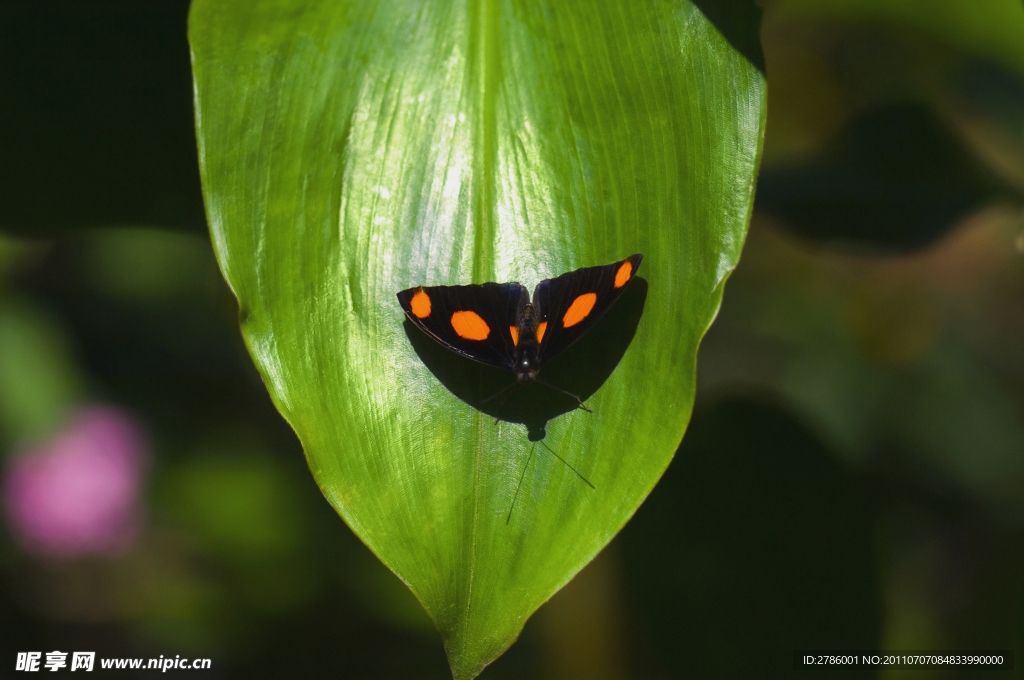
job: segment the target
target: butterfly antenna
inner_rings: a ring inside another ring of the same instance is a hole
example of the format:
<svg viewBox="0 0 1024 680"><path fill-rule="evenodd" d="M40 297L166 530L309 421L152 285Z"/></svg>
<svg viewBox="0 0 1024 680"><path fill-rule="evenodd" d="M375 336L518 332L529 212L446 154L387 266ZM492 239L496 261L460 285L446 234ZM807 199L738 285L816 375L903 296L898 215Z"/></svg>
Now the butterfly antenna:
<svg viewBox="0 0 1024 680"><path fill-rule="evenodd" d="M513 499L506 522L507 526L509 524L512 512L517 499L527 470L532 459L532 457L536 449L536 442L535 442L527 461L522 473L515 493Z"/></svg>
<svg viewBox="0 0 1024 680"><path fill-rule="evenodd" d="M581 398L577 395L555 386L537 377L535 381L551 389L566 395L578 401L579 403L579 407L589 413L593 413L593 411L584 404Z"/></svg>
<svg viewBox="0 0 1024 680"><path fill-rule="evenodd" d="M584 482L593 489L596 490L596 487L588 480L574 467L552 449L542 440L539 441L553 455L566 465L570 469Z"/></svg>

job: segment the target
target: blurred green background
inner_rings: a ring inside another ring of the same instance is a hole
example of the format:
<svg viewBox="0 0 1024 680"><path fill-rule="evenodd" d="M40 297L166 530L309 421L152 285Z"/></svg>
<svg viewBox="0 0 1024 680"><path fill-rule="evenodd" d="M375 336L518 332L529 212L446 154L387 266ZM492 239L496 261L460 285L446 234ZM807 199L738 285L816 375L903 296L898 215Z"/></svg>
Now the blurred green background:
<svg viewBox="0 0 1024 680"><path fill-rule="evenodd" d="M528 623L522 637L482 678L790 678L793 649L1024 649L1024 5L1018 0L782 0L765 2L761 36L769 85L768 130L751 234L717 320L700 351L697 409L685 440L664 478L617 539ZM450 678L439 636L410 593L350 532L321 497L292 432L275 412L240 339L235 302L218 272L206 232L196 161L185 2L7 4L0 11L0 85L4 181L0 183L0 448L4 469L0 564L0 661L10 672L17 651L96 651L99 656L203 656L214 660L209 677ZM91 458L90 441L122 441L122 458ZM974 677L963 668L908 673L920 679ZM846 677L903 677L862 668ZM730 5L705 1L709 17ZM46 487L63 473L70 487Z"/></svg>

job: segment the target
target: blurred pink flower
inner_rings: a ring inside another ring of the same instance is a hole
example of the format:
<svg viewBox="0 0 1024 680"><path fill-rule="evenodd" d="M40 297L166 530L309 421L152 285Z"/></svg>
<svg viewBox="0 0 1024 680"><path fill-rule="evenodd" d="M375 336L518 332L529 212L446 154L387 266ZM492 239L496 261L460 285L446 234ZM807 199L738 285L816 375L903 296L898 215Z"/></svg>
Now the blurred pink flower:
<svg viewBox="0 0 1024 680"><path fill-rule="evenodd" d="M142 427L119 409L96 406L79 411L69 425L46 445L7 460L2 490L7 519L13 534L26 550L38 556L70 557L86 553L114 553L122 551L132 542L141 525L140 488L144 472L146 445Z"/></svg>

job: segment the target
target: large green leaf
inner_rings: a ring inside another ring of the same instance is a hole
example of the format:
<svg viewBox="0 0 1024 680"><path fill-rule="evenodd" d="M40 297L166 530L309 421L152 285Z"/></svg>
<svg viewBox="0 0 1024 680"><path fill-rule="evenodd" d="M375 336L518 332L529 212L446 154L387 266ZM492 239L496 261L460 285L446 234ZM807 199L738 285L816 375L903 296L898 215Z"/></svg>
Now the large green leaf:
<svg viewBox="0 0 1024 680"><path fill-rule="evenodd" d="M222 270L239 300L244 336L276 404L297 432L322 492L362 540L413 590L440 629L456 678L471 678L513 642L528 616L606 545L656 483L682 437L692 406L697 345L719 307L724 281L737 262L751 208L764 116L764 77L692 3L625 0L325 1L260 0L242 3L196 0L190 18L202 176L213 239ZM498 405L481 399L513 378L451 355L405 323L394 293L411 286L513 281L531 285L576 267L610 263L637 251L646 256L638 279L591 335L544 369L548 380L583 392L594 414L572 409L572 401L535 384L509 401L502 425L493 424Z"/></svg>

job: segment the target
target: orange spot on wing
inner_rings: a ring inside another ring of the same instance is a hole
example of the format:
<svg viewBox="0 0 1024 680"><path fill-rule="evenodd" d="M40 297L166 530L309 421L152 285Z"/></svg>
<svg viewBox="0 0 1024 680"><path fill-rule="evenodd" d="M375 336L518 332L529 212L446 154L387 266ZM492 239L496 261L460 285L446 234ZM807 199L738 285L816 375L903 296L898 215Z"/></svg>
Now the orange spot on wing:
<svg viewBox="0 0 1024 680"><path fill-rule="evenodd" d="M516 347L518 344L518 328L514 326L510 326L509 330L514 344Z"/></svg>
<svg viewBox="0 0 1024 680"><path fill-rule="evenodd" d="M587 293L577 297L572 304L563 317L563 323L564 327L570 327L580 322L588 316L596 303L597 297L595 293Z"/></svg>
<svg viewBox="0 0 1024 680"><path fill-rule="evenodd" d="M614 283L614 288L620 288L628 282L631 276L633 268L631 261L626 260L617 271Z"/></svg>
<svg viewBox="0 0 1024 680"><path fill-rule="evenodd" d="M471 340L484 340L489 336L490 328L482 318L474 312L470 311L457 311L452 315L451 320L452 326L455 331L460 337Z"/></svg>
<svg viewBox="0 0 1024 680"><path fill-rule="evenodd" d="M427 293L422 288L411 298L411 309L413 314L418 318L424 318L429 316L431 312L431 301Z"/></svg>
<svg viewBox="0 0 1024 680"><path fill-rule="evenodd" d="M547 321L540 323L537 328L536 335L537 344L541 343L547 326Z"/></svg>

